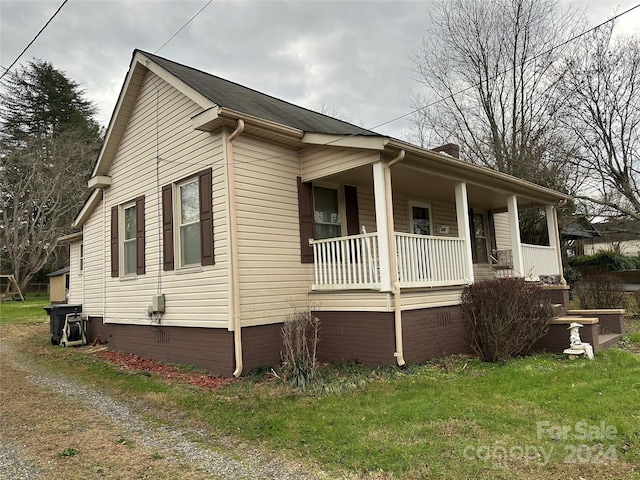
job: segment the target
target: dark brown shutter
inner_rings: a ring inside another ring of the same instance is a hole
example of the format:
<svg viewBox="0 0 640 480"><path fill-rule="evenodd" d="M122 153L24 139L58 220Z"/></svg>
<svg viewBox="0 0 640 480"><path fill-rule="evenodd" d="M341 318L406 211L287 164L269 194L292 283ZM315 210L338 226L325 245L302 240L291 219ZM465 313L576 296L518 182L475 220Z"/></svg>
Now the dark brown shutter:
<svg viewBox="0 0 640 480"><path fill-rule="evenodd" d="M139 275L145 274L146 270L145 259L145 196L140 196L135 199L136 209L136 274Z"/></svg>
<svg viewBox="0 0 640 480"><path fill-rule="evenodd" d="M213 217L212 204L212 169L209 168L198 173L199 183L200 228L201 246L201 265L214 265Z"/></svg>
<svg viewBox="0 0 640 480"><path fill-rule="evenodd" d="M492 251L491 253L493 256L493 252L498 250L497 249L497 245L495 227L494 215L492 211L488 211L488 221L490 242Z"/></svg>
<svg viewBox="0 0 640 480"><path fill-rule="evenodd" d="M473 264L478 263L477 246L477 241L475 233L475 228L473 214L473 209L469 208L468 212L469 218L469 224L471 241L472 255Z"/></svg>
<svg viewBox="0 0 640 480"><path fill-rule="evenodd" d="M162 208L163 230L163 270L174 270L174 245L173 220L172 185L165 185L162 189Z"/></svg>
<svg viewBox="0 0 640 480"><path fill-rule="evenodd" d="M357 188L354 186L345 185L344 188L345 203L346 209L347 235L356 235L360 233L359 218L358 207Z"/></svg>
<svg viewBox="0 0 640 480"><path fill-rule="evenodd" d="M110 239L111 255L111 277L119 277L119 242L118 233L119 229L118 220L118 206L114 206L111 210L111 235Z"/></svg>
<svg viewBox="0 0 640 480"><path fill-rule="evenodd" d="M301 177L297 177L298 197L300 239L301 249L301 263L313 263L314 259L313 254L313 250L309 243L309 239L314 239L314 232L315 228L314 223L313 198L313 188L311 183L303 183Z"/></svg>

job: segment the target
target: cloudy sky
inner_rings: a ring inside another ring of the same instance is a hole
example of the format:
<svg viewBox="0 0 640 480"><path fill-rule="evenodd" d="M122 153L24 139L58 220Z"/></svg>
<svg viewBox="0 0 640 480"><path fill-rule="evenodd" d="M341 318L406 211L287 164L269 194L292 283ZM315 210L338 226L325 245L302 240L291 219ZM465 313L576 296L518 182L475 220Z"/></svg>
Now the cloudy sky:
<svg viewBox="0 0 640 480"><path fill-rule="evenodd" d="M370 128L409 112L408 91L418 88L412 72L412 55L418 48L434 1L293 1L242 1L214 0L157 54L309 108L326 105L355 123ZM156 1L146 0L122 1L70 0L19 61L23 63L34 57L49 61L85 89L87 97L99 106L99 122L107 125L135 48L154 53L209 0ZM57 9L63 1L0 0L0 64L5 70ZM561 5L586 11L590 23L594 25L637 4L639 0L563 0ZM617 28L626 33L640 30L639 8L623 17ZM401 120L376 129L380 133L400 137L407 121Z"/></svg>

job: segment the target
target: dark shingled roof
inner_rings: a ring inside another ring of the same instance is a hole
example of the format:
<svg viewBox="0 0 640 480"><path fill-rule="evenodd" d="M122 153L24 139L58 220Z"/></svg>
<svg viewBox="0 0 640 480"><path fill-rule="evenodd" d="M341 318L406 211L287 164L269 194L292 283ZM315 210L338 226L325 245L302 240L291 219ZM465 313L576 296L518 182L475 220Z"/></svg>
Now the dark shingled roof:
<svg viewBox="0 0 640 480"><path fill-rule="evenodd" d="M140 50L136 50L146 56L189 86L219 106L302 130L306 132L342 135L354 135L381 136L376 133L348 123L304 108L198 70Z"/></svg>

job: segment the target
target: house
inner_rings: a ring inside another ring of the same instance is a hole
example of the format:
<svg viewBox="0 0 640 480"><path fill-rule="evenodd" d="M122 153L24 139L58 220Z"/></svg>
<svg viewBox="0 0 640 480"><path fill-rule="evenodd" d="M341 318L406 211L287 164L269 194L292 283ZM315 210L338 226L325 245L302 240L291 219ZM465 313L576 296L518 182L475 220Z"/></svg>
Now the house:
<svg viewBox="0 0 640 480"><path fill-rule="evenodd" d="M350 359L373 364L402 364L467 351L459 308L461 290L468 282L497 275L555 276L558 294L564 299L556 209L568 196L458 159L455 145L427 150L303 108L169 60L136 49L89 184L93 191L74 222L82 233L71 240L70 303L83 304L90 339L98 337L112 348L171 362L185 362L226 375L246 373L259 366L279 364L281 347L280 329L284 318L296 310L311 308L321 320L320 359L328 361ZM518 213L527 208L543 208L547 215L549 245L527 245L520 242Z"/></svg>
<svg viewBox="0 0 640 480"><path fill-rule="evenodd" d="M612 221L593 225L599 233L598 239L585 246L584 251L587 255L595 254L602 251L611 251L630 256L636 256L640 257L640 221L628 220L626 221Z"/></svg>

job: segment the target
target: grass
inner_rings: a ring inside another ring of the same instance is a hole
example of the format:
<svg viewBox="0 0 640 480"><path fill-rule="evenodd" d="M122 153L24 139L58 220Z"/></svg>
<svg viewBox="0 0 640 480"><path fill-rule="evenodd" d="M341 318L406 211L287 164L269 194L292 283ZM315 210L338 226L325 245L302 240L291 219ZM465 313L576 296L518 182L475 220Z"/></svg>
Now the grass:
<svg viewBox="0 0 640 480"><path fill-rule="evenodd" d="M471 358L456 357L400 370L392 367L372 368L354 364L328 365L321 368L317 383L304 392L289 388L267 371L260 372L212 392L159 382L156 378L122 371L77 349L51 347L45 334L38 341L23 336L21 349L55 369L64 369L122 399L135 399L140 407L157 415L158 421L173 422L206 431L213 437L229 436L251 444L256 443L287 456L315 463L336 476L349 475L374 479L463 478L485 479L584 478L637 478L640 467L640 354L615 348L598 354L593 362L583 359L571 361L561 356L545 355L516 359L500 364L487 364ZM633 330L624 339L636 349L640 344L638 320L627 319ZM45 329L33 325L33 334Z"/></svg>
<svg viewBox="0 0 640 480"><path fill-rule="evenodd" d="M0 303L0 325L41 323L46 320L48 316L43 307L49 305L49 300L48 296L29 298L23 302L19 301L13 301Z"/></svg>

